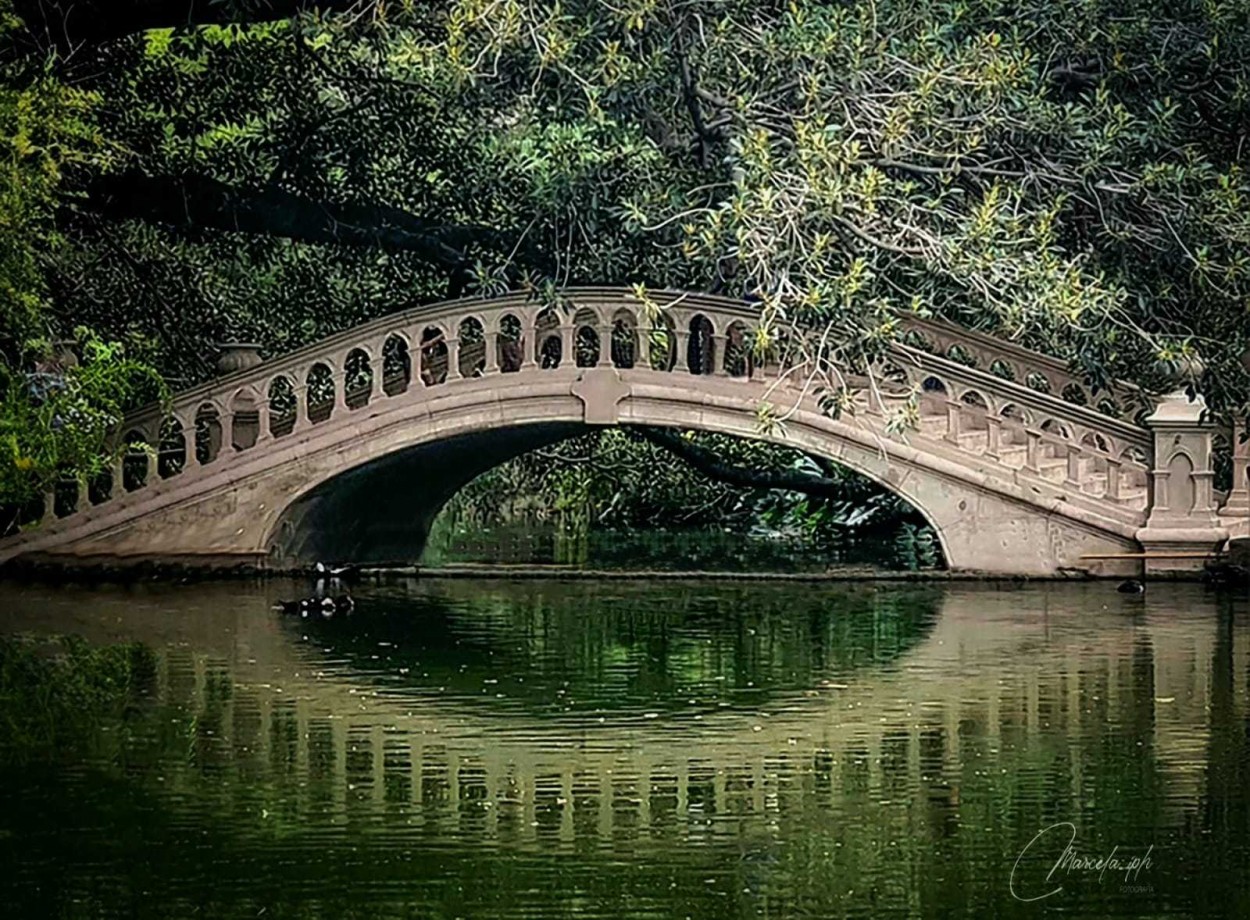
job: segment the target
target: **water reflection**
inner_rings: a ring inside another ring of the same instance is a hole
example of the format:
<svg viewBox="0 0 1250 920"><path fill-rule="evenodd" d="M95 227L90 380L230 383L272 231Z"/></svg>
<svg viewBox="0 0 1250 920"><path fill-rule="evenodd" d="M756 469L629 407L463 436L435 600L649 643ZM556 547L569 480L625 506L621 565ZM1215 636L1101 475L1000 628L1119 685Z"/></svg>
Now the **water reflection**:
<svg viewBox="0 0 1250 920"><path fill-rule="evenodd" d="M637 583L584 584L560 590L525 582L477 585L408 583L371 592L352 617L283 618L286 634L320 649L323 676L370 682L392 694L417 697L436 692L445 702L487 707L494 712L642 715L659 710L690 711L741 705L803 691L846 672L886 666L918 643L936 620L942 592L935 587L899 587L886 591L847 588L800 591L784 586L725 587L678 583L661 592Z"/></svg>
<svg viewBox="0 0 1250 920"><path fill-rule="evenodd" d="M1250 855L1250 661L1246 602L1184 586L1157 586L1144 598L1122 598L1109 586L743 586L445 582L369 588L351 619L297 620L267 611L283 585L131 590L3 588L4 630L78 632L96 643L137 637L160 650L158 684L145 710L118 727L121 754L7 775L0 787L0 861L16 870L0 878L0 896L22 916L150 913L155 915L427 917L1016 915L1040 908L1014 900L1009 885L1018 854L1043 827L1071 821L1082 853L1153 847L1153 865L1130 885L1073 871L1046 905L1085 915L1250 914L1241 874ZM1019 892L1039 895L1067 837L1047 836L1017 866Z"/></svg>

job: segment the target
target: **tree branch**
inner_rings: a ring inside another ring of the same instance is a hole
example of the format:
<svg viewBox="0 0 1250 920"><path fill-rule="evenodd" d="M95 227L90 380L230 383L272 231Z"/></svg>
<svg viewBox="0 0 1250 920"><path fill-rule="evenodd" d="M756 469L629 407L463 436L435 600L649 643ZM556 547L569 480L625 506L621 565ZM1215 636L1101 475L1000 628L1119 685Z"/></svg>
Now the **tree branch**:
<svg viewBox="0 0 1250 920"><path fill-rule="evenodd" d="M846 483L831 478L792 471L763 471L743 468L724 463L711 451L694 443L667 429L638 426L633 429L649 442L673 454L706 476L733 486L760 489L774 489L797 492L819 498L844 499L847 495Z"/></svg>
<svg viewBox="0 0 1250 920"><path fill-rule="evenodd" d="M455 270L462 268L466 260L465 249L473 243L504 245L501 234L489 227L437 223L394 207L314 200L277 188L256 189L231 185L209 177L194 175L152 177L134 173L101 177L89 187L85 203L79 206L112 219L134 219L190 231L207 229L262 234L313 243L363 246L414 253L428 262Z"/></svg>
<svg viewBox="0 0 1250 920"><path fill-rule="evenodd" d="M84 45L95 45L148 29L261 22L289 18L299 13L316 10L324 12L358 12L375 5L376 0L14 0L15 11L21 18L36 45L67 52Z"/></svg>

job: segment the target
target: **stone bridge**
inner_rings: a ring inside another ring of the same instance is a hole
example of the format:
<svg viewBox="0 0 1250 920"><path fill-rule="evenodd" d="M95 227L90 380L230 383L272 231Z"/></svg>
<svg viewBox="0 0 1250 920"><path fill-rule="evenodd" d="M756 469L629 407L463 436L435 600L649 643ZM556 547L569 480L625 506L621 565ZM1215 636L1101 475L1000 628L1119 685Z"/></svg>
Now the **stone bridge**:
<svg viewBox="0 0 1250 920"><path fill-rule="evenodd" d="M132 446L102 478L60 484L23 531L0 540L0 562L133 564L143 562L269 568L293 567L315 561L417 561L435 516L449 498L477 475L508 459L601 425L652 425L765 438L838 462L881 483L911 503L933 524L951 570L1011 575L1137 572L1140 561L1124 557L1149 551L1151 569L1191 568L1242 529L1250 509L1244 445L1238 445L1233 492L1216 492L1211 468L1215 432L1204 419L1203 404L1177 392L1154 404L1126 385L1095 394L1060 362L994 338L931 320L908 317L906 333L868 377L844 373L846 400L836 414L781 337L762 358L752 348L758 310L743 302L700 294L585 288L564 290L555 306L520 295L439 303L387 316L275 359L251 363L128 418L121 439ZM781 423L762 429L760 408L768 404Z"/></svg>

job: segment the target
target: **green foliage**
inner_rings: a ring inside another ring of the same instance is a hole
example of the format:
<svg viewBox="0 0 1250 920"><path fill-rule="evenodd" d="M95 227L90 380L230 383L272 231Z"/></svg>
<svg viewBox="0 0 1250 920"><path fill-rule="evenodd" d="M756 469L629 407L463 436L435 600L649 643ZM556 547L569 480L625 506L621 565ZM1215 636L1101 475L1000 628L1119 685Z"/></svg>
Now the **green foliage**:
<svg viewBox="0 0 1250 920"><path fill-rule="evenodd" d="M430 539L434 554L426 562L440 562L440 552L471 534L492 532L505 541L528 530L554 530L553 562L586 564L588 555L630 557L623 561L669 569L678 557L699 568L735 561L736 568L792 568L799 556L839 560L853 544L864 542L864 555L881 546L880 561L903 568L934 568L942 563L935 539L925 520L903 500L859 474L833 464L821 464L795 450L766 442L691 432L684 436L712 451L723 463L757 471L795 471L836 481L842 489L836 498L818 498L782 490L744 489L707 477L679 458L628 429L599 432L566 441L553 448L532 452L486 472L456 494L437 518ZM674 535L700 533L696 545L678 547L644 536L654 533ZM693 560L694 549L708 550L716 539L715 559ZM521 552L541 552L541 547L525 546Z"/></svg>
<svg viewBox="0 0 1250 920"><path fill-rule="evenodd" d="M67 173L97 167L104 161L106 145L98 126L90 118L99 96L91 91L65 85L49 69L34 62L10 62L0 63L0 352L12 359L29 336L42 334L48 301L44 269L47 259L64 243L53 218L61 201L62 185ZM0 41L6 40L20 25L13 16L11 0L0 0Z"/></svg>
<svg viewBox="0 0 1250 920"><path fill-rule="evenodd" d="M121 718L151 685L155 675L155 657L149 649L138 643L93 648L80 639L70 637L51 643L0 637L0 747L7 765L61 757L73 752L83 739L93 737L101 723Z"/></svg>
<svg viewBox="0 0 1250 920"><path fill-rule="evenodd" d="M56 218L84 176L107 167L111 149L93 115L101 100L96 91L62 83L48 63L8 59L0 65L0 534L11 525L16 507L37 498L59 477L85 478L99 471L107 460L106 446L123 411L161 392L161 382L152 369L124 353L120 345L103 341L85 328L74 329L84 353L79 367L47 367L54 341L68 332L64 315L49 295L48 274L67 247ZM11 0L0 0L0 41L21 27L13 15ZM30 368L39 361L45 369L32 375Z"/></svg>
<svg viewBox="0 0 1250 920"><path fill-rule="evenodd" d="M87 479L105 469L107 464L124 446L114 440L125 410L164 394L164 383L156 372L139 361L126 357L121 344L105 342L81 328L83 358L77 365L33 374L16 372L0 365L0 503L16 506L41 497L58 479ZM0 527L8 526L9 521L0 521Z"/></svg>
<svg viewBox="0 0 1250 920"><path fill-rule="evenodd" d="M954 0L763 4L754 0L612 3L590 0L547 5L459 0L446 5L392 4L378 17L301 16L288 21L154 32L106 48L90 82L107 134L126 152L120 165L151 175L201 174L248 189L275 187L317 200L398 208L452 227L478 290L570 282L665 285L759 295L764 333L781 317L805 316L819 327L810 347L854 365L875 354L897 329L891 309L941 313L1072 359L1096 383L1118 374L1157 386L1154 358L1198 351L1208 364L1204 388L1217 410L1235 410L1250 399L1250 382L1236 358L1250 345L1247 180L1240 162L1250 104L1250 14L1241 0L1141 0L1112 4ZM159 333L164 370L190 380L205 375L205 339L255 338L279 352L446 290L447 274L407 252L317 245L212 226L183 233L136 221L81 222L57 262L77 318L110 334Z"/></svg>

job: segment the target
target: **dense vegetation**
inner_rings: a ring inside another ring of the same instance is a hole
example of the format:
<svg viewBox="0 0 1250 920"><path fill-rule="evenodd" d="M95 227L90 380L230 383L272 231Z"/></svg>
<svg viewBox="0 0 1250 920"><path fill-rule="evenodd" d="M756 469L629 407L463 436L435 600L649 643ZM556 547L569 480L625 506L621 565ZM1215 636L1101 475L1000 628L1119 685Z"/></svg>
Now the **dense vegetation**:
<svg viewBox="0 0 1250 920"><path fill-rule="evenodd" d="M436 521L424 561L551 562L592 566L692 570L805 570L840 563L871 563L905 569L931 568L943 562L935 535L925 518L903 500L864 477L836 464L776 444L703 433L668 434L647 429L630 428L592 433L523 456L488 471L457 493Z"/></svg>
<svg viewBox="0 0 1250 920"><path fill-rule="evenodd" d="M208 5L166 0L0 0L5 174L0 187L0 352L3 356L0 498L11 505L36 497L55 476L93 471L106 455L106 431L126 402L153 396L149 366L177 385L207 377L213 341L251 339L275 353L422 300L527 286L543 297L560 284L579 282L698 288L759 299L758 345L767 346L781 321L802 318L814 330L807 348L833 360L813 364L837 404L840 366L866 366L896 331L896 311L934 312L1068 358L1095 383L1120 375L1157 389L1170 362L1197 354L1209 403L1224 418L1250 403L1250 185L1240 162L1250 122L1250 8L1241 0L880 0L876 3L754 0L429 1L229 0ZM72 336L92 344L51 395L24 376Z"/></svg>

